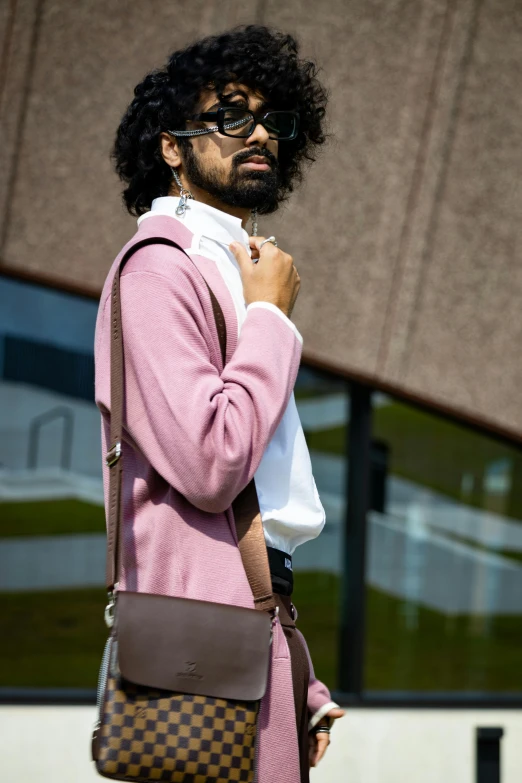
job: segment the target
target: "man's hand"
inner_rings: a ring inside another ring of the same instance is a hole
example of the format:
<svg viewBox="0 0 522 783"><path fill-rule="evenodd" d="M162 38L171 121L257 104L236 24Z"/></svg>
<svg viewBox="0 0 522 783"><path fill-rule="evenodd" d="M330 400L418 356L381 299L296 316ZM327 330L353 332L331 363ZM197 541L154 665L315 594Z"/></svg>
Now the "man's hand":
<svg viewBox="0 0 522 783"><path fill-rule="evenodd" d="M279 307L288 318L291 314L300 288L300 278L294 265L292 257L271 243L267 243L259 250L260 245L264 238L258 236L249 238L253 258L259 258L258 262L254 263L243 246L237 242L231 243L230 248L238 263L243 284L244 298L247 305L255 301L267 301Z"/></svg>
<svg viewBox="0 0 522 783"><path fill-rule="evenodd" d="M316 735L312 730L309 735L309 759L311 767L315 767L323 757L330 742L330 735L322 732ZM344 716L345 712L342 708L334 708L329 711L325 717L318 722L318 726L325 726L332 725L334 720Z"/></svg>

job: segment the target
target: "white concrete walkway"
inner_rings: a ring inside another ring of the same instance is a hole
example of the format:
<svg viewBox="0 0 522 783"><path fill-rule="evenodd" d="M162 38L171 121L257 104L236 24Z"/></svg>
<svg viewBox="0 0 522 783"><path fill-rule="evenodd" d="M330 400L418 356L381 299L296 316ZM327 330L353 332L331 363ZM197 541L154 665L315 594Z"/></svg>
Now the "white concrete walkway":
<svg viewBox="0 0 522 783"><path fill-rule="evenodd" d="M359 709L349 708L345 717L336 722L332 730L331 744L322 762L311 773L311 783L471 783L475 778L475 736L477 727L502 727L505 733L501 743L502 783L519 783L522 766L522 712L513 710L457 710ZM96 714L95 707L36 706L12 707L0 707L0 753L2 760L2 783L95 783L100 781L90 757L90 737ZM286 783L283 779L266 783Z"/></svg>

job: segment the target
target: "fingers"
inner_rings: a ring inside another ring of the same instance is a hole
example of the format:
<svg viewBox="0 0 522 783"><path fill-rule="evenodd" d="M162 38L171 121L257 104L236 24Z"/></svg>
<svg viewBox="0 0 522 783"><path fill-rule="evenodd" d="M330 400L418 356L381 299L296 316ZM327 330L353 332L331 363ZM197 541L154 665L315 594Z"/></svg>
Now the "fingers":
<svg viewBox="0 0 522 783"><path fill-rule="evenodd" d="M268 301L280 308L284 314L290 317L299 292L300 284L300 279L292 257L271 243L266 243L260 251L264 237L249 237L250 248L246 248L241 242L233 242L228 246L238 264L243 286L244 299L246 304L255 301ZM262 259L259 265L257 260Z"/></svg>
<svg viewBox="0 0 522 783"><path fill-rule="evenodd" d="M266 237L260 236L250 236L249 239L250 248L258 250L259 252L261 243L266 239ZM272 243L268 243L266 244L270 244Z"/></svg>
<svg viewBox="0 0 522 783"><path fill-rule="evenodd" d="M281 248L275 246L272 242L265 243L261 249L262 242L264 242L265 238L261 236L251 236L249 239L249 243L252 250L252 258L260 258L260 253L263 253L269 257L275 258L277 256L292 264L292 265L297 275L297 270L293 262L293 258L288 254L281 250Z"/></svg>
<svg viewBox="0 0 522 783"><path fill-rule="evenodd" d="M330 738L328 734L320 733L321 734L311 735L310 750L310 766L315 767L323 757L330 742Z"/></svg>
<svg viewBox="0 0 522 783"><path fill-rule="evenodd" d="M277 250L276 246L272 242L268 242L264 244L261 250L261 245L266 238L262 236L250 236L249 241L250 247L252 248L253 256L254 257L259 257L259 252L266 252L268 249ZM257 254L256 256L253 255Z"/></svg>
<svg viewBox="0 0 522 783"><path fill-rule="evenodd" d="M252 256L250 257L244 247L240 243L236 242L231 243L229 247L239 264L244 263L248 260L250 263L253 258L260 258L260 246L264 239L263 236L249 237L249 243L252 250ZM266 252L267 248L275 249L275 246L271 243L266 243L263 247L262 252Z"/></svg>
<svg viewBox="0 0 522 783"><path fill-rule="evenodd" d="M309 751L310 766L316 766L323 757L330 742L330 735L324 732L316 733L312 732L309 736L310 742ZM340 718L345 714L345 710L337 707L331 709L321 720L318 725L322 725L331 726L336 719Z"/></svg>
<svg viewBox="0 0 522 783"><path fill-rule="evenodd" d="M252 261L246 249L238 242L234 242L229 245L229 248L235 257L240 267L247 265L251 265Z"/></svg>
<svg viewBox="0 0 522 783"><path fill-rule="evenodd" d="M341 708L335 707L337 708L333 708L327 713L327 717L331 718L333 722L333 720L343 717L345 714L345 710Z"/></svg>
<svg viewBox="0 0 522 783"><path fill-rule="evenodd" d="M314 762L314 766L318 764L325 754L326 750L330 743L330 736L327 734L319 734L317 741L317 747Z"/></svg>

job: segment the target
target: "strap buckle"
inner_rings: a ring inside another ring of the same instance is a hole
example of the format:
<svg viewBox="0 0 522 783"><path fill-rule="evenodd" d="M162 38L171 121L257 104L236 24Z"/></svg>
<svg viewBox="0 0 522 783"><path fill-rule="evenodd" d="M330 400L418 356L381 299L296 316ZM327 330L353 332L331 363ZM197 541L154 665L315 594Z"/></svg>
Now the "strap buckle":
<svg viewBox="0 0 522 783"><path fill-rule="evenodd" d="M273 641L273 629L279 615L279 606L276 606L274 610L272 610L271 615L270 639L270 640L269 644L271 645Z"/></svg>
<svg viewBox="0 0 522 783"><path fill-rule="evenodd" d="M121 442L117 441L108 451L105 459L107 466L111 467L117 463L121 456L122 452L121 446Z"/></svg>
<svg viewBox="0 0 522 783"><path fill-rule="evenodd" d="M113 591L108 591L108 603L105 609L104 614L104 618L106 625L109 629L113 627L114 621L115 597Z"/></svg>

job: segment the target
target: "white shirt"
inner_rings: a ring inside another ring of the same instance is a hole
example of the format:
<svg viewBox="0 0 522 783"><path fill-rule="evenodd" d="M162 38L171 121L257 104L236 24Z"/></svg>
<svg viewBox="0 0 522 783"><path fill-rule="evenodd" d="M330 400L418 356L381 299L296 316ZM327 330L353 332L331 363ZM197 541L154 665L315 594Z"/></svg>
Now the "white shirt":
<svg viewBox="0 0 522 783"><path fill-rule="evenodd" d="M292 554L297 546L318 536L325 524L325 514L313 477L310 457L296 405L293 392L279 425L265 451L254 476L267 546ZM240 242L250 254L248 233L242 228L240 219L191 199L184 216L176 216L175 211L180 198L168 196L154 199L150 211L138 218L138 223L151 216L167 215L181 221L193 235L191 247L185 249L188 254L201 255L215 261L231 295L236 311L239 335L248 308L266 307L279 315L302 343L302 337L293 323L276 305L262 301L254 302L246 306L239 266L228 246L233 241Z"/></svg>

